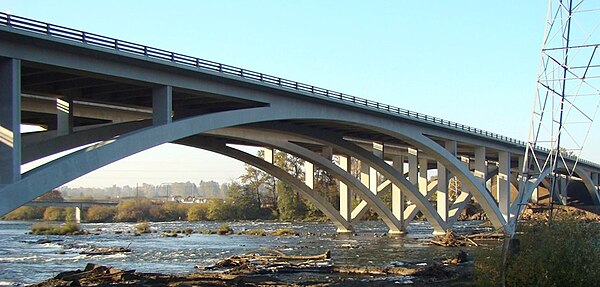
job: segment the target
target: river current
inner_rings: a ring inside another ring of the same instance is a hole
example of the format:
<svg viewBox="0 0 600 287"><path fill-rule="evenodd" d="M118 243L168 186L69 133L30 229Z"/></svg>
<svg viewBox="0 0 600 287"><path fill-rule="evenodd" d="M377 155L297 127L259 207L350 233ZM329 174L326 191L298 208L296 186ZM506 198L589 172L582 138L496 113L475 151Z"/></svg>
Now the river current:
<svg viewBox="0 0 600 287"><path fill-rule="evenodd" d="M427 222L411 222L407 235L391 236L386 234L387 228L381 221L362 222L357 225L355 234L341 235L336 234L336 227L330 223L233 222L226 223L236 232L248 229L261 229L272 231L281 228L293 228L300 236L287 236L219 235L201 234L181 235L177 238L161 237L162 231L191 228L197 231L217 228L224 223L206 222L151 222L150 227L158 232L139 236L133 236L134 223L86 223L79 225L93 234L88 235L68 236L44 236L27 234L34 222L10 221L0 221L0 286L16 286L40 282L54 276L60 272L70 270L83 269L87 263L95 263L129 270L134 269L141 272L152 272L178 274L185 274L195 272L194 266L201 265L206 266L226 257L247 253L264 253L264 248L276 249L289 254L320 254L330 249L333 263L342 265L379 266L401 266L408 263L425 265L456 254L457 249L426 245L422 243L431 237L432 229ZM89 256L78 254L91 247L129 247L133 252L102 256ZM455 225L456 232L484 232L490 230L479 222L460 222ZM44 243L40 240L47 240L51 243ZM468 252L470 248L461 248Z"/></svg>

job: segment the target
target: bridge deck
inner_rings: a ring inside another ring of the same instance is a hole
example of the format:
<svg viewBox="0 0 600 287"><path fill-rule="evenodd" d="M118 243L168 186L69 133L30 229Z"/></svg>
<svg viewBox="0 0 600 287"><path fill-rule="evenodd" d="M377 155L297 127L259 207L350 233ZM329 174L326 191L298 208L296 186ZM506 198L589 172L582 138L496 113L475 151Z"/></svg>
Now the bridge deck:
<svg viewBox="0 0 600 287"><path fill-rule="evenodd" d="M451 121L350 95L249 70L130 42L16 16L0 12L0 31L4 34L21 34L30 37L37 37L47 43L48 41L73 45L91 50L114 54L119 57L128 57L193 71L206 75L263 86L343 104L353 107L385 114L432 127L437 127L459 133L489 140L502 144L524 149L526 142ZM53 99L57 95L76 95L79 100L75 104L97 111L85 113L79 108L79 113L74 116L74 126L81 126L101 124L116 120L114 116L108 119L98 111L102 108L99 104L104 104L104 110L129 108L131 113L146 113L145 117L141 115L135 115L137 119L150 118L148 111L151 110L152 100L147 94L151 93L152 85L129 80L117 79L55 67L25 61L23 65L22 88L25 95L23 101L24 112L22 119L24 123L41 125L54 130L56 123ZM185 90L174 90L173 103L176 118L213 112L246 108L265 105L255 101ZM584 160L579 160L584 164L598 168L600 165ZM124 122L129 119L125 113L121 113Z"/></svg>

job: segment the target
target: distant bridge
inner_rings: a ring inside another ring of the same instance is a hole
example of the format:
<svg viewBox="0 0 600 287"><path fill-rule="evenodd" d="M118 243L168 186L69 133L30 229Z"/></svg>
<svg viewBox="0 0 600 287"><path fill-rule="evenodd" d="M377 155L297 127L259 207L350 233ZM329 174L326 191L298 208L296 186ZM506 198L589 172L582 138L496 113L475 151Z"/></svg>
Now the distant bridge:
<svg viewBox="0 0 600 287"><path fill-rule="evenodd" d="M431 224L435 233L442 233L451 228L467 204L473 199L481 205L494 227L512 234L520 205L537 197L548 186L547 171L531 171L542 175L527 182L520 180L525 147L524 142L475 128L361 98L244 69L82 31L0 13L0 198L0 215L26 204L47 191L125 157L165 143L175 143L213 151L242 161L264 170L295 188L328 216L341 232L351 232L354 224L369 207L379 214L392 233L402 233L419 210ZM566 203L568 182L584 184L588 201L600 205L598 192L600 165L587 161L579 161L575 178L562 177L558 196ZM339 202L329 202L314 189L314 165L328 172L340 182ZM305 160L304 175L298 179L272 163L273 149L286 152ZM20 165L60 152L85 145L89 146L23 173ZM232 148L228 143L265 147L265 159ZM45 132L21 134L20 124L33 124L48 128ZM360 176L351 175L351 158L360 161ZM393 194L390 207L379 196L384 193ZM437 182L428 182L428 171L437 172ZM460 190L450 190L450 182L460 183ZM353 194L362 200L357 206L352 205ZM574 159L567 159L562 165L574 165Z"/></svg>

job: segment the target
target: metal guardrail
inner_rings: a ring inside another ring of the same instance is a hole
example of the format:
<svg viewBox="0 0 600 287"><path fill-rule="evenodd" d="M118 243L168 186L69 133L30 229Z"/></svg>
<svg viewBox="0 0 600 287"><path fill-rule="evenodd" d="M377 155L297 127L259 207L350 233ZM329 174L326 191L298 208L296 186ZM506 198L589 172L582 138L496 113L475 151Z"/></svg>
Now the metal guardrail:
<svg viewBox="0 0 600 287"><path fill-rule="evenodd" d="M493 139L525 147L526 142L487 131L439 118L374 101L337 92L249 70L207 60L147 46L70 28L0 12L0 24L15 29L23 30L81 43L92 46L106 48L118 51L160 60L219 73L226 75L234 76L297 91L332 99L355 106L368 108L378 111L419 120ZM551 152L546 148L536 147L536 149L546 152ZM580 159L580 162L595 165L595 163Z"/></svg>

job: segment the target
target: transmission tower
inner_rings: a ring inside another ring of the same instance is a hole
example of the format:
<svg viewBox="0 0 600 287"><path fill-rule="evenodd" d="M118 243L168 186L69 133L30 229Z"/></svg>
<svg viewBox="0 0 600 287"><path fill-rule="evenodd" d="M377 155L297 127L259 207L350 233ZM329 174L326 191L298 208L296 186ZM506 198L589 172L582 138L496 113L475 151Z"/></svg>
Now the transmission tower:
<svg viewBox="0 0 600 287"><path fill-rule="evenodd" d="M550 0L541 53L541 58L537 82L537 86L523 170L524 180L544 176L546 171L550 180L550 200L554 199L557 177L562 176L570 177L578 164L600 103L600 32L600 0Z"/></svg>

